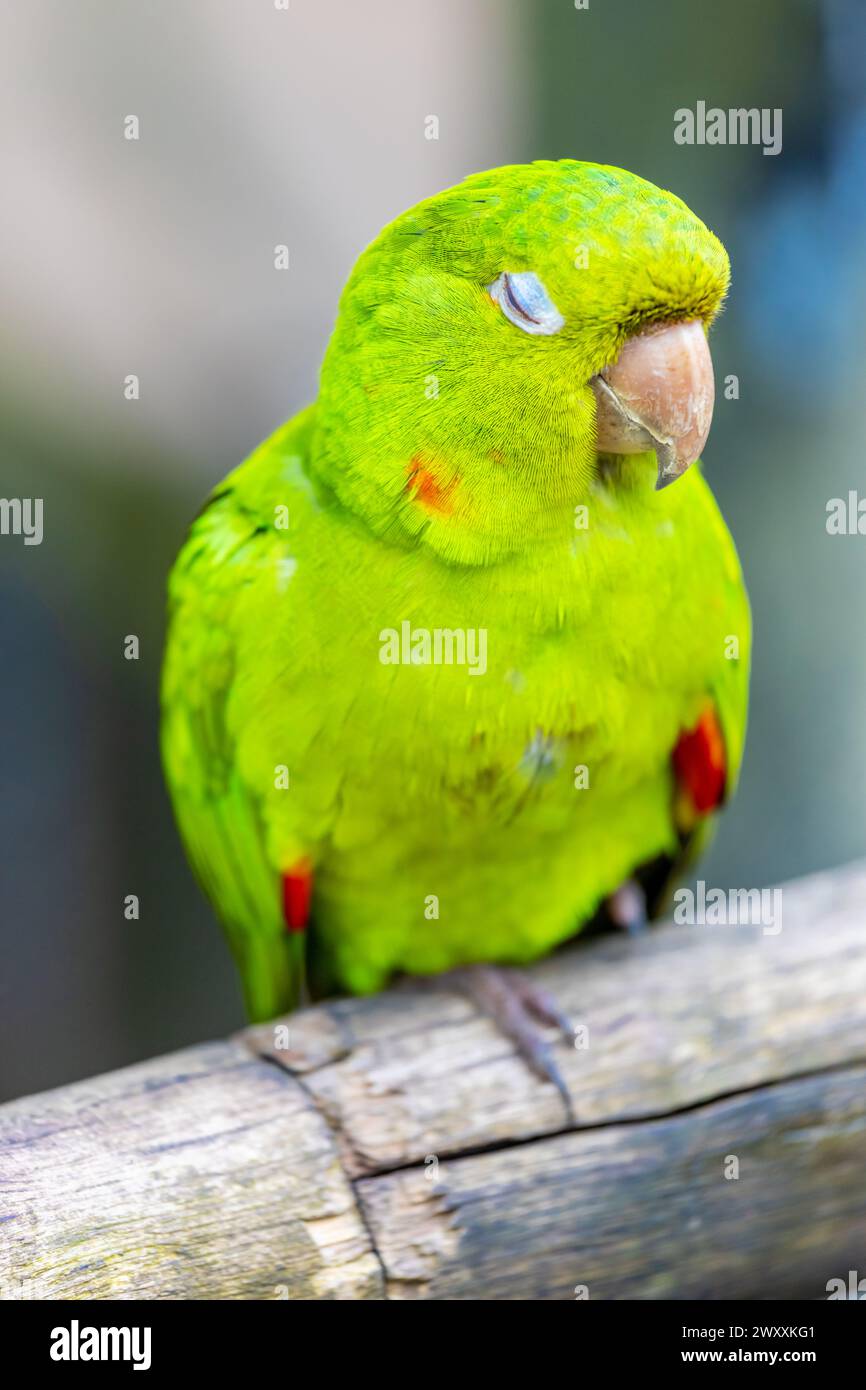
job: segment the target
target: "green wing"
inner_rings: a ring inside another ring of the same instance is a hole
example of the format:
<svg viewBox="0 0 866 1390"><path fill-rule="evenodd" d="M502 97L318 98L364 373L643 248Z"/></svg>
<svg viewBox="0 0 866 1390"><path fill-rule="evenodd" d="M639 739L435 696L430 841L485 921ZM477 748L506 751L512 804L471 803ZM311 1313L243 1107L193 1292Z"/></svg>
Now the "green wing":
<svg viewBox="0 0 866 1390"><path fill-rule="evenodd" d="M246 1008L253 1022L271 1018L296 1006L304 988L305 933L284 930L281 875L268 860L261 805L239 776L235 742L228 725L227 708L236 674L233 620L239 596L264 565L273 563L273 527L242 505L231 478L213 496L193 526L170 577L168 631L162 683L162 753L165 772L180 832L196 875L221 918L242 978Z"/></svg>
<svg viewBox="0 0 866 1390"><path fill-rule="evenodd" d="M751 649L751 615L748 597L734 543L708 487L703 495L702 532L715 560L718 600L726 615L725 625L731 639L736 639L737 649L726 651L706 692L719 722L725 745L726 780L723 806L733 797L738 781L746 737ZM653 866L647 895L654 914L664 910L675 887L708 849L715 833L718 815L714 812L700 817L682 840L680 853L669 861Z"/></svg>

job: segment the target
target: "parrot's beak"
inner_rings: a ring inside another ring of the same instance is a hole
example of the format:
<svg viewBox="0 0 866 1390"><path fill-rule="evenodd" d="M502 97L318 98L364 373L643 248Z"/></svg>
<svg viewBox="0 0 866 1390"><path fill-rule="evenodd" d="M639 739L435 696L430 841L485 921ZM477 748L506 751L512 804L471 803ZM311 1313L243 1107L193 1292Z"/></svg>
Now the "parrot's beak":
<svg viewBox="0 0 866 1390"><path fill-rule="evenodd" d="M704 328L699 320L651 328L627 340L615 362L590 380L597 399L597 451L629 455L654 449L658 463L657 490L678 479L700 455L709 433L714 403L714 381L712 363Z"/></svg>

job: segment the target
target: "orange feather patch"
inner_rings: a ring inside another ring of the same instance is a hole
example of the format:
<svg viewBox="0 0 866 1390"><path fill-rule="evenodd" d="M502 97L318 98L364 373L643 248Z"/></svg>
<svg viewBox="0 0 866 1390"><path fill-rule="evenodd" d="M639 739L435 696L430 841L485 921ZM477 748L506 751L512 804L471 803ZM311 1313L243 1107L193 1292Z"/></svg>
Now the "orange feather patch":
<svg viewBox="0 0 866 1390"><path fill-rule="evenodd" d="M723 800L726 778L726 760L724 740L720 724L713 708L709 707L701 716L694 728L681 734L672 754L674 771L681 789L687 793L694 813L704 815L719 806Z"/></svg>
<svg viewBox="0 0 866 1390"><path fill-rule="evenodd" d="M440 515L451 515L453 507L450 495L453 490L453 481L443 488L421 458L416 455L407 466L408 480L406 487L412 498L428 511Z"/></svg>

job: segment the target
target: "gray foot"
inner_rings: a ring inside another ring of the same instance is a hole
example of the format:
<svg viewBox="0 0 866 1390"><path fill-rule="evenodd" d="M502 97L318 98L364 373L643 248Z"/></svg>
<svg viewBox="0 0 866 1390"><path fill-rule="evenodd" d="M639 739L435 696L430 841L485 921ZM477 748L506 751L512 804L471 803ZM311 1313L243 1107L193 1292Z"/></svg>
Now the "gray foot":
<svg viewBox="0 0 866 1390"><path fill-rule="evenodd" d="M635 880L626 880L605 902L606 913L612 924L627 931L632 935L639 935L647 929L648 924L646 898L643 890Z"/></svg>
<svg viewBox="0 0 866 1390"><path fill-rule="evenodd" d="M472 999L480 1010L492 1020L538 1078L555 1085L571 1114L571 1102L569 1092L554 1059L550 1045L540 1032L539 1025L556 1029L571 1046L575 1038L573 1025L552 995L518 969L488 965L474 965L456 969L434 979L433 983L452 986Z"/></svg>

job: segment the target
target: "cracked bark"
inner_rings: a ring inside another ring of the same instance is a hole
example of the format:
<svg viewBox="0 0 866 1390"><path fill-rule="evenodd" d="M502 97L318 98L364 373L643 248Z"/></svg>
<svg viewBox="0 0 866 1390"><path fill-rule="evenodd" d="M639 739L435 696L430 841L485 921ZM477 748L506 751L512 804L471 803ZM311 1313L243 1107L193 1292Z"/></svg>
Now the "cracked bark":
<svg viewBox="0 0 866 1390"><path fill-rule="evenodd" d="M745 927L655 928L642 941L607 937L576 945L538 967L539 978L588 1032L588 1047L559 1053L577 1119L568 1125L557 1091L537 1081L464 997L399 988L371 999L334 1001L288 1018L289 1048L281 1050L275 1024L0 1109L0 1288L9 1297L35 1297L514 1299L599 1298L821 1298L827 1283L866 1259L866 932L866 866L856 865L783 888L783 930L776 936Z"/></svg>

